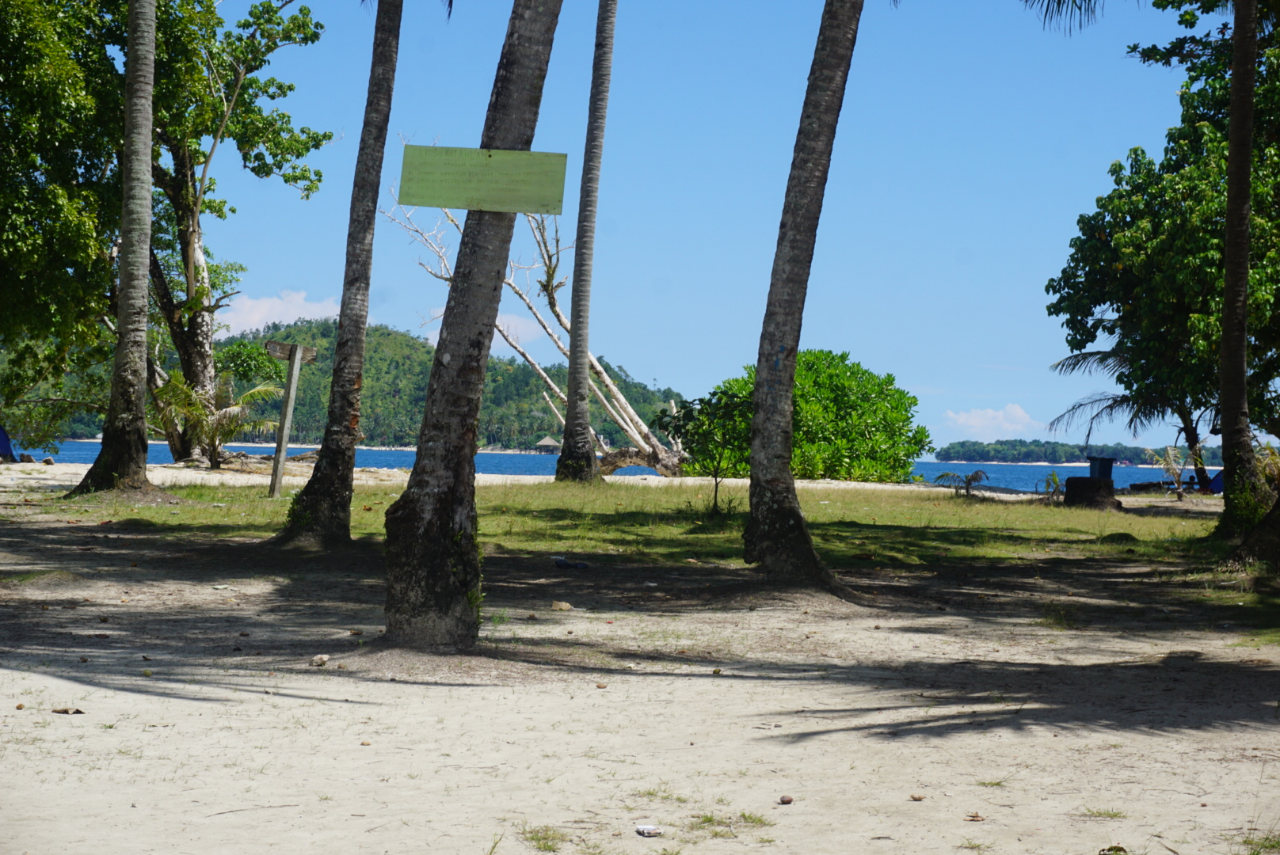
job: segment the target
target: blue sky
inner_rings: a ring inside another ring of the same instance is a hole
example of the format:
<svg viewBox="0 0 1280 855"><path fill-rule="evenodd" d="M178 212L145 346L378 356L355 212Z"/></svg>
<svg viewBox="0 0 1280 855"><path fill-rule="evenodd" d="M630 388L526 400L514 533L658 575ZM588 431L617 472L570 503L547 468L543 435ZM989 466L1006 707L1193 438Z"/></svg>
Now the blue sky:
<svg viewBox="0 0 1280 855"><path fill-rule="evenodd" d="M1100 378L1056 376L1047 366L1067 353L1059 321L1046 315L1044 283L1064 266L1076 219L1111 188L1106 168L1136 145L1157 153L1177 115L1178 71L1147 67L1125 55L1129 43L1162 43L1181 33L1172 16L1135 3L1110 3L1097 24L1070 37L1048 30L1016 0L981 0L973 3L867 0L831 170L809 293L801 346L844 351L873 371L891 373L920 400L918 417L939 444L959 439L1038 438L1083 441L1083 431L1050 437L1043 425L1083 395L1109 387ZM696 397L754 361L786 178L822 2L621 0L601 191L592 310L592 349L637 377ZM309 160L325 172L323 189L307 202L279 182L254 179L224 152L215 163L219 193L239 209L227 222L207 222L208 244L220 257L248 265L240 296L225 318L236 326L335 314L341 289L347 210L364 103L374 16L372 6L346 0L311 7L327 30L317 45L282 52L269 72L298 88L282 105L298 124L336 132L335 141ZM457 0L451 21L437 0L407 3L384 181L386 206L399 179L402 142L476 147L511 3ZM565 0L534 149L569 154L562 233L573 236L597 4ZM417 265L429 255L385 219L377 227L370 321L428 335L445 300L444 290ZM524 344L541 359L555 360L513 301L503 303ZM533 247L519 230L512 256L531 262ZM1130 441L1122 426L1094 432L1099 441ZM1139 437L1148 446L1173 441L1170 427ZM222 14L233 20L248 6L246 0L224 0ZM415 220L430 229L437 212L418 210Z"/></svg>

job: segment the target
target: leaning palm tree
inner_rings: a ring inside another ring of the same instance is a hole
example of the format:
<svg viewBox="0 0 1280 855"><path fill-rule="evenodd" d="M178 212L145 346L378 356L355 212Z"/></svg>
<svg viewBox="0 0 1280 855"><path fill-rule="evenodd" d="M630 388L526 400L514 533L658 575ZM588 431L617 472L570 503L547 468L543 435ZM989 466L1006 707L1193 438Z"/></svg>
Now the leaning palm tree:
<svg viewBox="0 0 1280 855"><path fill-rule="evenodd" d="M567 396L564 435L556 471L556 480L592 482L599 480L601 473L590 423L590 360L588 336L589 313L598 193L611 74L614 34L617 12L617 0L600 0L599 6L587 131L580 194L573 279Z"/></svg>
<svg viewBox="0 0 1280 855"><path fill-rule="evenodd" d="M467 646L478 637L481 594L480 559L475 502L475 453L480 401L516 216L505 212L471 211L466 218L430 375L415 462L406 490L386 512L387 638L394 643L422 646ZM533 139L562 0L515 0L496 74L480 143L483 149L529 151Z"/></svg>
<svg viewBox="0 0 1280 855"><path fill-rule="evenodd" d="M746 561L759 564L772 579L815 581L835 591L844 588L818 558L800 508L791 471L793 390L805 297L832 152L863 4L862 0L825 0L787 185L758 354L751 439L750 478L750 517L744 536Z"/></svg>
<svg viewBox="0 0 1280 855"><path fill-rule="evenodd" d="M350 541L350 514L356 445L360 438L360 402L377 204L396 70L403 0L377 0L373 48L364 119L357 157L349 215L345 270L326 428L316 464L306 485L294 499L282 539L315 538L331 544ZM447 11L451 14L452 0L446 0Z"/></svg>
<svg viewBox="0 0 1280 855"><path fill-rule="evenodd" d="M1226 231L1219 404L1224 464L1225 508L1217 529L1224 535L1240 534L1257 523L1272 496L1264 481L1258 476L1247 399L1247 311L1250 243L1250 206L1259 0L1234 0L1233 47L1228 136ZM1062 23L1069 29L1090 23L1102 9L1102 0L1023 0L1026 6L1040 10L1046 23ZM1274 0L1265 0L1267 22L1274 24L1280 7ZM1229 4L1213 4L1219 8Z"/></svg>
<svg viewBox="0 0 1280 855"><path fill-rule="evenodd" d="M150 487L147 475L147 426L146 422L148 293L152 203L151 182L154 71L156 42L156 0L128 0L124 146L122 156L122 213L117 294L116 344L109 406L104 420L102 446L95 462L72 493L85 493L119 488L142 489Z"/></svg>

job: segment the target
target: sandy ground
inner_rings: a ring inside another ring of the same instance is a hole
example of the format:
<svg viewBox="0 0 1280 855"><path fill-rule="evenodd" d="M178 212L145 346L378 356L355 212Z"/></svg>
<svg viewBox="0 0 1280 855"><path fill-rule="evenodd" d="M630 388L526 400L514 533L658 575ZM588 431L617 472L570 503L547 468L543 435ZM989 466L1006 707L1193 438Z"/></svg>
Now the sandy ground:
<svg viewBox="0 0 1280 855"><path fill-rule="evenodd" d="M153 484L163 487L202 484L233 486L269 486L271 464L259 461L249 462L233 461L218 471L176 464L148 465L149 478ZM89 464L35 464L0 465L0 490L45 489L69 489L80 481L89 468ZM927 490L945 494L952 492L950 488L919 484L894 484L816 480L797 482L798 488L894 491L912 491ZM612 483L658 487L694 484L711 485L712 479L703 477L667 478L660 476L613 476L605 476ZM354 475L357 483L372 483L405 486L409 472L397 469L357 468ZM554 481L551 475L514 475L476 474L477 486L546 483ZM302 488L310 474L312 464L299 462L286 464L285 487ZM985 485L975 490L991 498L1016 501L1031 498L1031 494ZM722 486L748 487L748 479L722 479Z"/></svg>
<svg viewBox="0 0 1280 855"><path fill-rule="evenodd" d="M1271 830L1280 820L1280 654L1243 645L1226 613L1177 605L1152 567L1065 561L866 581L874 606L858 607L813 593L762 589L747 572L702 565L560 571L545 559L488 558L488 623L475 653L441 656L387 649L381 643L381 560L375 544L329 554L275 551L260 544L173 538L126 527L82 526L20 513L20 491L1 489L0 568L0 851L0 853L532 853L542 826L563 835L562 853L1091 853L1116 845L1131 853L1236 853L1252 829ZM1040 603L1069 595L1082 611L1085 629L1062 632L1037 624ZM640 838L636 825L657 825L662 837Z"/></svg>

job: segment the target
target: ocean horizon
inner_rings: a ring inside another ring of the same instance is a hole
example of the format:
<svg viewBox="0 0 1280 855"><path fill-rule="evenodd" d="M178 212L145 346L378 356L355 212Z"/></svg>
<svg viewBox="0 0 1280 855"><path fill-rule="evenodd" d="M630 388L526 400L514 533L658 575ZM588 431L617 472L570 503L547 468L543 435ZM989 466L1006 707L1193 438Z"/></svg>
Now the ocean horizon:
<svg viewBox="0 0 1280 855"><path fill-rule="evenodd" d="M984 483L990 486L1027 492L1043 492L1046 479L1055 471L1061 480L1076 475L1089 464L1083 463L1050 464L1046 463L967 463L920 460L913 465L913 475L930 483L942 473L951 472L966 476L979 468L989 476ZM483 474L518 475L554 475L557 455L504 450L479 452L476 456L476 472ZM403 448L375 448L362 446L357 448L355 461L358 468L392 469L410 469L414 464L415 450ZM101 447L98 440L71 440L63 443L57 453L29 452L38 459L49 456L62 463L92 463ZM1117 488L1127 487L1134 483L1166 480L1158 466L1114 466L1113 479ZM149 444L148 462L152 464L169 464L174 462L164 441L154 441ZM258 454L272 453L275 446L264 444L234 444L226 446L227 450ZM657 476L657 472L649 467L631 466L616 471L619 476ZM290 448L291 453L300 453L319 447L314 445L297 445ZM1210 468L1211 475L1219 470Z"/></svg>

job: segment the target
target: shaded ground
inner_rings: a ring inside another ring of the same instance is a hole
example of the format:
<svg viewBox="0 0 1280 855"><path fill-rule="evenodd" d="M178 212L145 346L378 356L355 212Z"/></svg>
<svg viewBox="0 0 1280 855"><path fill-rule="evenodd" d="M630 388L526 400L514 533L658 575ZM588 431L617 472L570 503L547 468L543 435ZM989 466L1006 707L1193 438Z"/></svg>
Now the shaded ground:
<svg viewBox="0 0 1280 855"><path fill-rule="evenodd" d="M612 521L596 510L549 510L522 492L481 493L482 505L507 509L489 524L484 642L471 655L433 656L382 647L381 543L370 535L340 553L284 552L259 545L254 513L178 495L104 523L105 508L15 493L0 495L0 819L8 851L181 852L246 851L461 852L653 852L1090 852L1118 844L1130 852L1246 852L1280 820L1280 652L1248 633L1275 618L1271 592L1243 592L1251 581L1205 573L1177 544L1150 540L1150 519L1076 512L1062 535L1026 528L1028 516L965 527L966 503L889 506L859 495L851 512L813 507L814 531L868 603L859 607L809 592L762 588L749 570L717 556L726 542L696 510L670 525L620 492ZM559 570L541 542L575 546L578 529L592 530L586 570ZM629 527L652 532L638 561ZM199 508L213 519L193 532L186 519ZM638 838L636 824L660 825L662 838ZM1173 507L1171 526L1197 520ZM520 527L535 517L542 542ZM332 657L323 669L308 664L316 653Z"/></svg>

